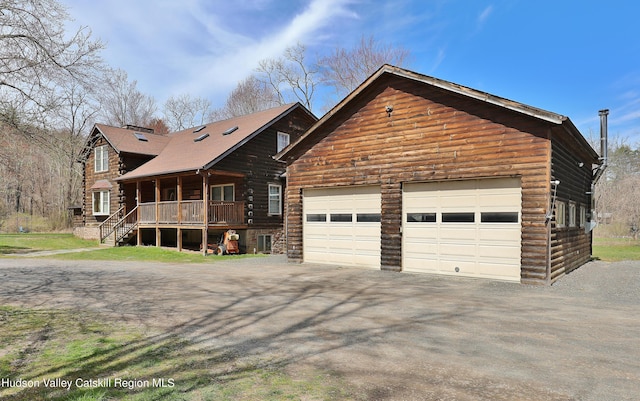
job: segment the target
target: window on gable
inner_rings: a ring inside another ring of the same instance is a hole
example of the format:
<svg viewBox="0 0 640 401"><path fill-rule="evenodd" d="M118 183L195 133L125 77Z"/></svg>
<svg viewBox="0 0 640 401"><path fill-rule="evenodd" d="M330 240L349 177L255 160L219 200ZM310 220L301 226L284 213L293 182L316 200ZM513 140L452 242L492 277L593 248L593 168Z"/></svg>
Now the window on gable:
<svg viewBox="0 0 640 401"><path fill-rule="evenodd" d="M224 185L216 185L211 187L211 200L218 201L234 201L234 184L226 184Z"/></svg>
<svg viewBox="0 0 640 401"><path fill-rule="evenodd" d="M556 226L559 227L565 227L566 225L566 203L564 202L558 201L556 204L556 213L555 217L556 221Z"/></svg>
<svg viewBox="0 0 640 401"><path fill-rule="evenodd" d="M103 172L108 171L108 145L104 145L95 148L95 172Z"/></svg>
<svg viewBox="0 0 640 401"><path fill-rule="evenodd" d="M289 145L290 141L290 135L282 132L278 132L277 135L277 152L279 152Z"/></svg>
<svg viewBox="0 0 640 401"><path fill-rule="evenodd" d="M93 215L110 215L110 191L97 191L92 193Z"/></svg>
<svg viewBox="0 0 640 401"><path fill-rule="evenodd" d="M586 207L583 205L581 205L580 208L579 227L584 228L586 224Z"/></svg>
<svg viewBox="0 0 640 401"><path fill-rule="evenodd" d="M268 215L282 215L282 186L275 184L269 184L269 198Z"/></svg>

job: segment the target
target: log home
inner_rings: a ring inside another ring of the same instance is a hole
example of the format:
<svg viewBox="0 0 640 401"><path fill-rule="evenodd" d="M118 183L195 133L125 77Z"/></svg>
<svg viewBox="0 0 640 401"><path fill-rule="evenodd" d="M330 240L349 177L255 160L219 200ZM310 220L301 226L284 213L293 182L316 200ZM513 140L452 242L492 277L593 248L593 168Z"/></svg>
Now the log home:
<svg viewBox="0 0 640 401"><path fill-rule="evenodd" d="M128 244L164 246L182 249L204 250L210 244L215 244L224 231L234 228L240 235L240 245L243 252L278 252L283 247L283 200L285 164L272 157L297 138L317 120L314 115L297 102L249 115L212 123L165 135L158 135L147 129L132 127L118 128L97 124L92 131L82 160L85 164L85 192L83 210L84 236L98 238L113 245Z"/></svg>
<svg viewBox="0 0 640 401"><path fill-rule="evenodd" d="M549 284L590 259L592 241L590 227L592 182L602 163L599 157L567 117L407 70L385 65L323 117L290 147L276 156L287 163L287 251L289 260L370 267L378 269L498 279L533 284Z"/></svg>

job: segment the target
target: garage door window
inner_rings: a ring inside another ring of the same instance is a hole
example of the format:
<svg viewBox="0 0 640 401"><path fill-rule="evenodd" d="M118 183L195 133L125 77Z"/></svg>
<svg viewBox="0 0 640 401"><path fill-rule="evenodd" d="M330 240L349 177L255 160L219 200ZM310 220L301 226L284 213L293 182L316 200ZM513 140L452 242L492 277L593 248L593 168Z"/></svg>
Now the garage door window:
<svg viewBox="0 0 640 401"><path fill-rule="evenodd" d="M519 223L518 212L481 212L481 223Z"/></svg>
<svg viewBox="0 0 640 401"><path fill-rule="evenodd" d="M406 221L409 223L435 223L436 221L436 213L407 213L406 217Z"/></svg>
<svg viewBox="0 0 640 401"><path fill-rule="evenodd" d="M352 222L352 214L331 214L330 217L330 221L333 222Z"/></svg>
<svg viewBox="0 0 640 401"><path fill-rule="evenodd" d="M326 222L326 214L307 214L306 217L306 221L309 222Z"/></svg>
<svg viewBox="0 0 640 401"><path fill-rule="evenodd" d="M472 212L466 213L442 213L442 223L475 223L475 213Z"/></svg>
<svg viewBox="0 0 640 401"><path fill-rule="evenodd" d="M356 219L357 222L381 222L381 214L377 213L358 213Z"/></svg>

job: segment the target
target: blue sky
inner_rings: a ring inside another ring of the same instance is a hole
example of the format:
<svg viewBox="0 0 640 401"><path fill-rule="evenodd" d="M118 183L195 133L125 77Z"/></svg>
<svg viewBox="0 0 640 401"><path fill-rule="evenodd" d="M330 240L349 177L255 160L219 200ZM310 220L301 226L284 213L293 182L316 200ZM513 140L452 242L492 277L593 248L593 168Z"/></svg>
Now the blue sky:
<svg viewBox="0 0 640 401"><path fill-rule="evenodd" d="M300 42L308 46L310 56L323 55L338 46L351 47L363 36L373 35L380 41L403 46L411 52L411 60L404 66L414 71L447 80L570 117L585 136L599 132L598 109L610 108L609 133L636 145L640 140L640 1L505 0L482 1L442 0L233 0L126 0L87 1L83 0L60 0L68 7L75 24L89 26L95 35L107 43L104 59L111 67L124 69L143 92L154 96L161 105L168 96L184 93L209 98L215 107L221 107L230 91L255 69L259 60L280 55L285 48Z"/></svg>

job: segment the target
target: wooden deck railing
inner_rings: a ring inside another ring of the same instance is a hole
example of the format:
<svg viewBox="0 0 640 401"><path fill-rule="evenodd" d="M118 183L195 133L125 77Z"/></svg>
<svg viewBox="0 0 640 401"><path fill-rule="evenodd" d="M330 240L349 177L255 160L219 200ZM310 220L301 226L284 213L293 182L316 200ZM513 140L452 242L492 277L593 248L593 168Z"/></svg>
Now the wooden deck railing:
<svg viewBox="0 0 640 401"><path fill-rule="evenodd" d="M215 224L215 223L238 224L244 223L244 202L209 201L209 223Z"/></svg>
<svg viewBox="0 0 640 401"><path fill-rule="evenodd" d="M138 206L140 214L140 223L145 224L204 224L204 201L170 201L157 203L153 202L143 203ZM209 201L209 207L208 220L209 224L244 224L244 202ZM157 221L156 218L156 207L157 209Z"/></svg>

